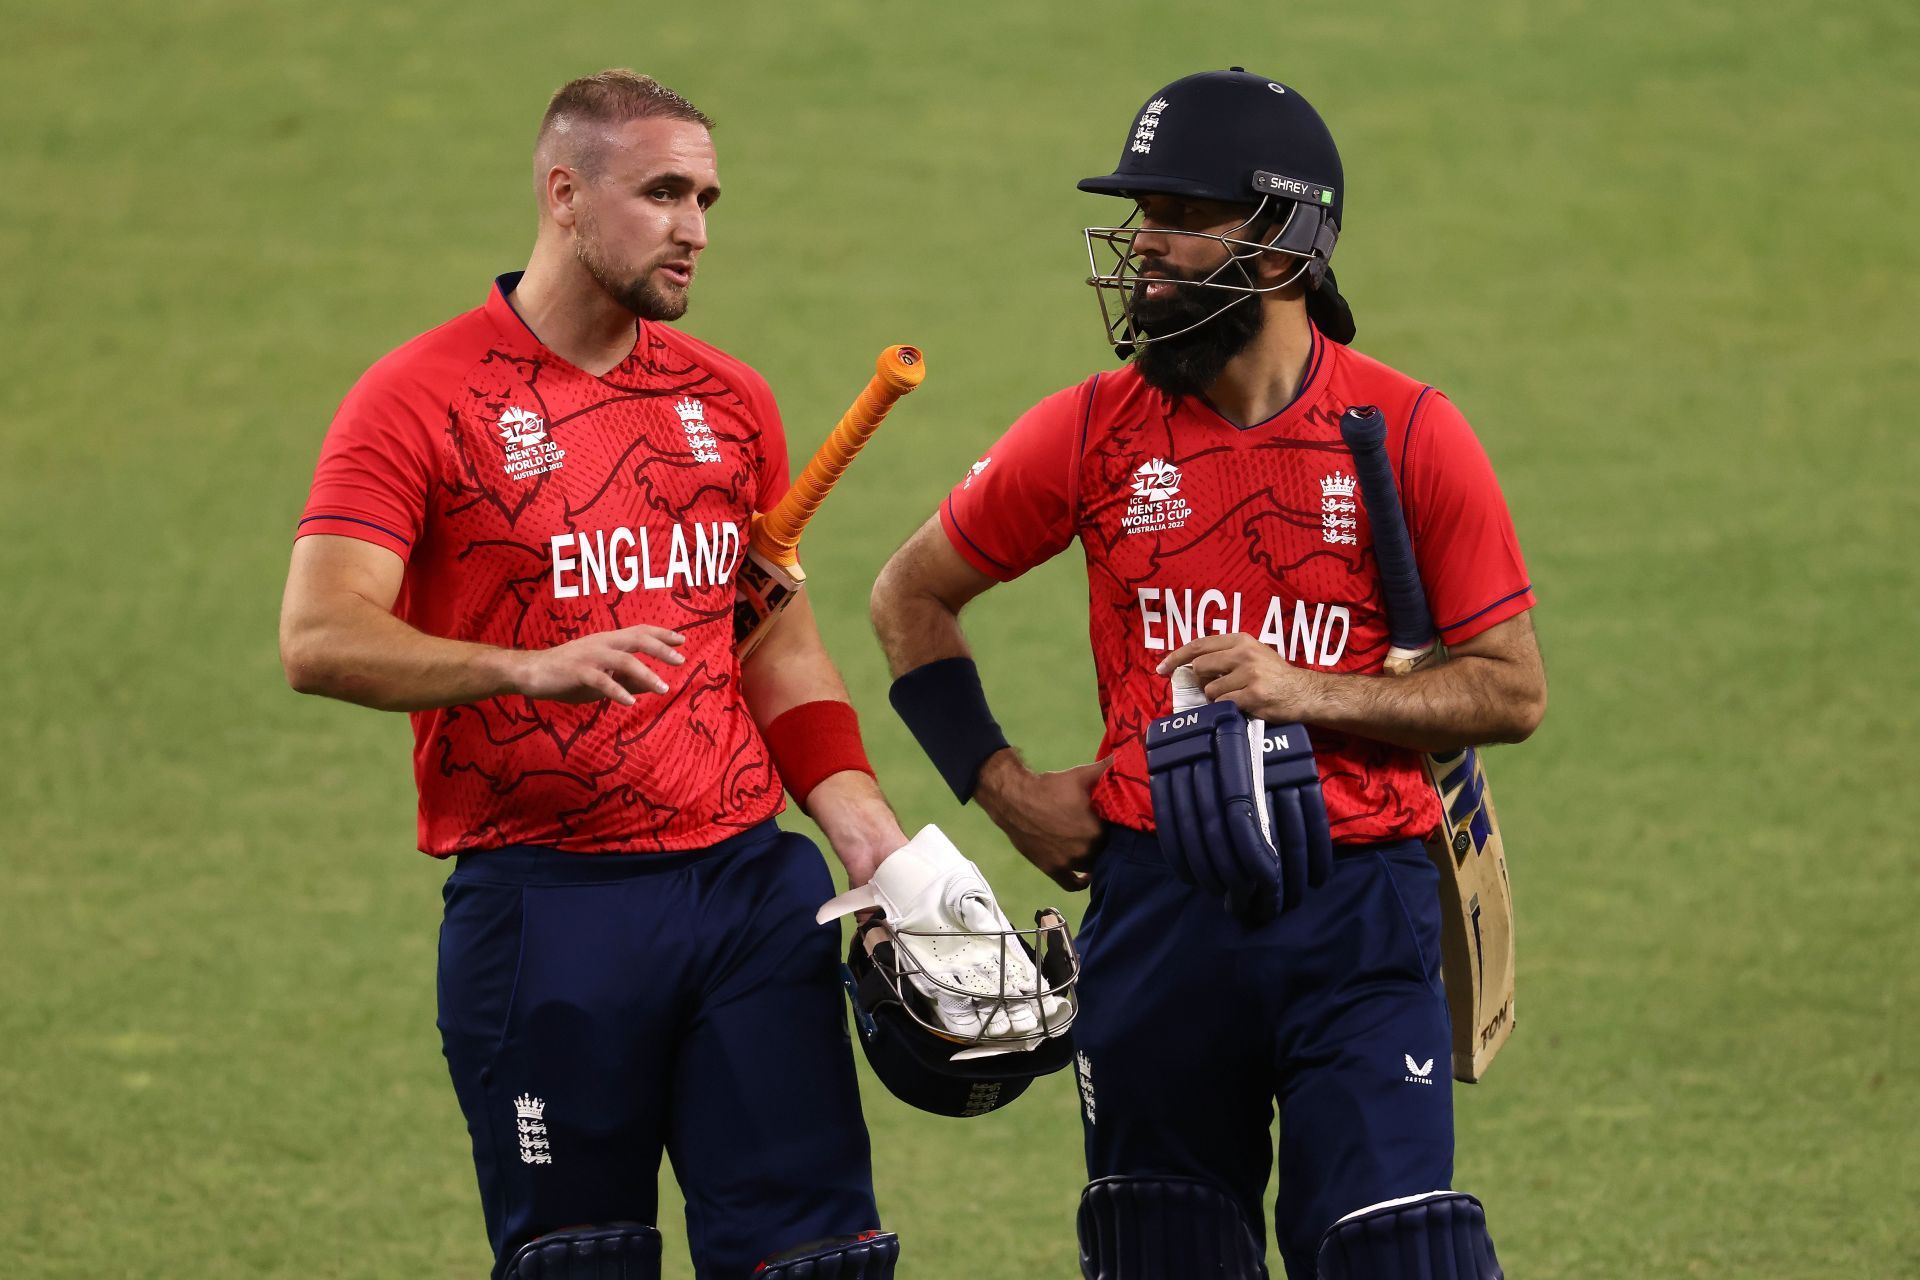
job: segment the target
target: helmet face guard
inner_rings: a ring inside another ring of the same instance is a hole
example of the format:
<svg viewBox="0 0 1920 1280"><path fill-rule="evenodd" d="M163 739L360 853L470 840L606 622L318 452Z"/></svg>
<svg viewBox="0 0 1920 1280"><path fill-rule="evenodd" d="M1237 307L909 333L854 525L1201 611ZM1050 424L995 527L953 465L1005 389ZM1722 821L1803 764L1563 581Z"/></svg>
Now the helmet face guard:
<svg viewBox="0 0 1920 1280"><path fill-rule="evenodd" d="M879 916L862 924L855 932L854 946L865 950L903 1012L922 1029L941 1040L962 1046L957 1056L962 1062L1004 1051L1031 1048L1067 1032L1076 1016L1079 958L1063 916L1049 907L1036 912L1034 928L986 932L968 932L898 929ZM937 956L946 942L993 939L998 947L999 991L991 995L948 981L928 966L924 957ZM939 993L984 1004L982 1027L991 1025L994 1014L1004 1014L1010 1026L1014 1009L1024 1006L1034 1013L1037 1026L1033 1033L966 1037L942 1024L925 986ZM1024 951L1036 975L1035 990L1019 990L1009 983L1008 951L1016 947ZM1049 997L1065 1003L1065 1013L1048 1013Z"/></svg>
<svg viewBox="0 0 1920 1280"><path fill-rule="evenodd" d="M1305 278L1310 292L1321 288L1338 233L1337 226L1322 206L1273 194L1268 185L1293 181L1257 172L1253 185L1262 193L1249 216L1223 233L1156 228L1152 234L1212 241L1225 250L1227 257L1201 280L1180 280L1142 276L1134 241L1144 229L1138 206L1123 225L1084 228L1090 272L1086 282L1095 289L1107 340L1124 360L1142 345L1189 333L1255 296L1282 290ZM1150 282L1216 291L1223 299L1215 310L1180 329L1149 335L1138 322L1134 311ZM1269 253L1297 259L1297 268L1275 284L1258 286L1247 264ZM1267 225L1282 216L1277 232L1268 232Z"/></svg>
<svg viewBox="0 0 1920 1280"><path fill-rule="evenodd" d="M935 1114L962 1117L986 1114L1016 1099L1037 1077L1065 1068L1074 1054L1068 1029L1077 1013L1078 956L1063 916L1047 908L1036 913L1034 928L994 933L943 934L930 931L896 931L878 916L861 924L854 932L844 973L862 1049L881 1084L902 1101ZM1001 948L1022 947L1035 966L1036 991L1020 991L1006 987L1006 950L1001 952L1002 991L996 998L938 979L915 953L944 938L998 938ZM943 993L976 1000L991 999L1005 1013L1028 1001L1041 1027L1031 1035L962 1038L939 1023L932 999L917 987L915 977ZM1066 1014L1047 1014L1047 1000L1065 1001Z"/></svg>

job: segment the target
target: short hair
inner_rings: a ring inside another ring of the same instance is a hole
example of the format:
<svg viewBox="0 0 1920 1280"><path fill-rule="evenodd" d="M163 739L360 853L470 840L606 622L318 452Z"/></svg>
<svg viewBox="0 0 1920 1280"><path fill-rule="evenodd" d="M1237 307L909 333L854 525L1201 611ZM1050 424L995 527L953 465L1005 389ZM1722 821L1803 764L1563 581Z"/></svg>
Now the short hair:
<svg viewBox="0 0 1920 1280"><path fill-rule="evenodd" d="M535 147L536 157L554 134L570 134L584 126L617 127L637 119L664 118L695 123L711 131L715 123L684 96L653 78L624 68L614 68L572 80L553 93L542 120ZM597 167L598 146L572 147L574 162L590 170Z"/></svg>

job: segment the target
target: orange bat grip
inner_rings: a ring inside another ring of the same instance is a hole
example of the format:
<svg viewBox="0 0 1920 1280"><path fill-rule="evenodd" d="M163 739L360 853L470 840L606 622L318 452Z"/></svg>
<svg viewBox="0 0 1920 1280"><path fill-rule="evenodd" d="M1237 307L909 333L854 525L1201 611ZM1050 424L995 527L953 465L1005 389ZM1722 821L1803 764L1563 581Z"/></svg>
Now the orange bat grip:
<svg viewBox="0 0 1920 1280"><path fill-rule="evenodd" d="M806 525L822 501L889 412L895 402L918 386L925 376L924 356L914 346L894 345L881 352L876 363L876 372L788 491L772 509L754 520L749 540L754 549L774 563L786 566L798 562L795 550Z"/></svg>

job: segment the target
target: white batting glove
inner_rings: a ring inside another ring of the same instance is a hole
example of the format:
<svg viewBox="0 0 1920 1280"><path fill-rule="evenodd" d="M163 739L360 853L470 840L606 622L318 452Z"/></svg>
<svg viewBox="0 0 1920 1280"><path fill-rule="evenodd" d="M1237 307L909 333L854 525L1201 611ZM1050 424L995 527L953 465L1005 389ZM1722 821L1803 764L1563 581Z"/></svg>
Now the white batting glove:
<svg viewBox="0 0 1920 1280"><path fill-rule="evenodd" d="M869 884L840 895L821 906L816 918L821 923L864 909L879 907L911 963L903 964L916 988L933 1002L941 1025L957 1039L976 1041L1034 1036L1040 1030L1038 973L979 870L936 826L929 825L881 862ZM1039 996L1050 1024L1066 1018L1070 1006L1061 995Z"/></svg>

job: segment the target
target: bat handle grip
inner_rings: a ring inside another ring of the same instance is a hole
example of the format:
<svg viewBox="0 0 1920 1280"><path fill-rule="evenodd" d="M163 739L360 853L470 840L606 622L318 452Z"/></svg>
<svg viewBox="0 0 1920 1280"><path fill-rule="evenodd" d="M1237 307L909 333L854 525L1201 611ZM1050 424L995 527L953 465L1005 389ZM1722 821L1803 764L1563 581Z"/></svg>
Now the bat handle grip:
<svg viewBox="0 0 1920 1280"><path fill-rule="evenodd" d="M1397 654L1411 654L1432 649L1434 628L1386 447L1387 423L1379 408L1364 405L1347 408L1340 419L1339 430L1353 457L1362 504L1368 517L1376 563L1380 575L1390 644ZM1389 666L1398 665L1390 655Z"/></svg>
<svg viewBox="0 0 1920 1280"><path fill-rule="evenodd" d="M751 535L753 546L778 564L791 563L804 526L896 402L920 384L925 375L925 359L918 349L904 344L887 347L878 357L875 374L843 416L788 493L773 510L755 520Z"/></svg>

